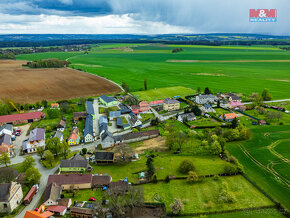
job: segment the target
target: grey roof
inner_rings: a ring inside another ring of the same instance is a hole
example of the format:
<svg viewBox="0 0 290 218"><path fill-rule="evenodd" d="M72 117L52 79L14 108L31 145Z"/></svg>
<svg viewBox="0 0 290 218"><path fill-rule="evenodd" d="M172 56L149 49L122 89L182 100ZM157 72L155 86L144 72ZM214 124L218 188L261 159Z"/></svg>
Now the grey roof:
<svg viewBox="0 0 290 218"><path fill-rule="evenodd" d="M63 138L63 134L59 131L56 131L56 133L54 137L56 137L60 139Z"/></svg>
<svg viewBox="0 0 290 218"><path fill-rule="evenodd" d="M57 129L58 128L65 128L66 125L66 121L62 120L58 123Z"/></svg>
<svg viewBox="0 0 290 218"><path fill-rule="evenodd" d="M108 124L106 123L101 123L103 124L99 125L99 133L103 132L101 131L106 131L108 128Z"/></svg>
<svg viewBox="0 0 290 218"><path fill-rule="evenodd" d="M121 114L126 114L131 112L131 109L126 106L122 104L119 105L121 109Z"/></svg>
<svg viewBox="0 0 290 218"><path fill-rule="evenodd" d="M74 167L87 168L89 164L88 160L75 160L70 159L66 160L61 160L60 167L60 168L67 167Z"/></svg>
<svg viewBox="0 0 290 218"><path fill-rule="evenodd" d="M8 201L9 197L9 192L11 184L12 183L3 183L1 184L0 185L0 202L4 202Z"/></svg>
<svg viewBox="0 0 290 218"><path fill-rule="evenodd" d="M106 123L108 123L107 117L103 115L99 117L99 124Z"/></svg>
<svg viewBox="0 0 290 218"><path fill-rule="evenodd" d="M55 183L51 183L50 185L46 187L44 194L44 198L43 201L45 202L50 199L51 200L55 201L56 202L61 196L61 187Z"/></svg>
<svg viewBox="0 0 290 218"><path fill-rule="evenodd" d="M205 99L211 98L215 98L217 97L211 94L201 94L197 96L200 97L198 98Z"/></svg>
<svg viewBox="0 0 290 218"><path fill-rule="evenodd" d="M11 142L11 136L7 134L2 134L4 135L0 136L0 145L3 143L9 146L10 146Z"/></svg>
<svg viewBox="0 0 290 218"><path fill-rule="evenodd" d="M95 155L95 159L98 160L113 160L114 156L114 152L96 152Z"/></svg>
<svg viewBox="0 0 290 218"><path fill-rule="evenodd" d="M107 117L103 115L104 116L100 116L99 119L99 132L101 133L103 130L107 130L108 128L108 122Z"/></svg>
<svg viewBox="0 0 290 218"><path fill-rule="evenodd" d="M105 130L101 135L101 139L102 141L108 137L114 138L113 137L112 133L107 130Z"/></svg>
<svg viewBox="0 0 290 218"><path fill-rule="evenodd" d="M205 109L212 109L212 108L211 104L205 104L203 105Z"/></svg>
<svg viewBox="0 0 290 218"><path fill-rule="evenodd" d="M196 115L192 112L190 113L186 113L178 115L183 119L184 118L194 118L195 116Z"/></svg>
<svg viewBox="0 0 290 218"><path fill-rule="evenodd" d="M114 102L112 101L117 101L115 98L107 96L108 95L104 95L100 96L101 99L107 103Z"/></svg>
<svg viewBox="0 0 290 218"><path fill-rule="evenodd" d="M82 155L78 154L77 154L71 158L69 159L72 160L85 160L85 159Z"/></svg>
<svg viewBox="0 0 290 218"><path fill-rule="evenodd" d="M13 130L13 125L9 124L5 124L0 127L0 132L5 129L6 129L12 132Z"/></svg>
<svg viewBox="0 0 290 218"><path fill-rule="evenodd" d="M232 93L228 93L228 94L232 99L233 100L241 100L241 98L236 95Z"/></svg>
<svg viewBox="0 0 290 218"><path fill-rule="evenodd" d="M121 117L117 117L117 118L116 122L117 126L123 126L123 121Z"/></svg>
<svg viewBox="0 0 290 218"><path fill-rule="evenodd" d="M41 128L36 128L31 131L30 132L29 137L29 141L42 140L46 139L45 138L45 129Z"/></svg>
<svg viewBox="0 0 290 218"><path fill-rule="evenodd" d="M86 101L86 109L88 114L94 114L94 112L93 103L90 101Z"/></svg>
<svg viewBox="0 0 290 218"><path fill-rule="evenodd" d="M120 117L121 115L121 111L110 111L109 114L110 117Z"/></svg>
<svg viewBox="0 0 290 218"><path fill-rule="evenodd" d="M88 115L86 118L86 120L84 132L84 136L87 136L85 135L89 134L93 136L93 120L91 115Z"/></svg>
<svg viewBox="0 0 290 218"><path fill-rule="evenodd" d="M164 101L165 104L173 104L178 103L180 102L175 99L170 98L166 98Z"/></svg>

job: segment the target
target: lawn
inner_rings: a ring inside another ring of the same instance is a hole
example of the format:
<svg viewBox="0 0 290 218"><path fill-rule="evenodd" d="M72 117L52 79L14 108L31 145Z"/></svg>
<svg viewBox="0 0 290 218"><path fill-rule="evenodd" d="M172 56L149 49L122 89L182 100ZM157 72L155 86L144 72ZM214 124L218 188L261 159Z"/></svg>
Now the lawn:
<svg viewBox="0 0 290 218"><path fill-rule="evenodd" d="M221 126L222 123L212 118L200 117L198 117L197 120L192 121L188 122L189 125L200 126Z"/></svg>
<svg viewBox="0 0 290 218"><path fill-rule="evenodd" d="M72 200L72 202L77 201L88 201L90 197L96 198L97 202L98 201L102 200L103 195L103 191L99 189L98 190L86 189L80 189L79 191L78 189L73 197L73 194L68 191L63 191L62 193L64 196L64 198L71 198Z"/></svg>
<svg viewBox="0 0 290 218"><path fill-rule="evenodd" d="M284 218L284 217L277 209L271 208L269 209L263 209L255 210L243 211L239 212L227 213L213 215L209 215L206 217L213 218L220 218L221 216L224 218L242 217L257 218Z"/></svg>
<svg viewBox="0 0 290 218"><path fill-rule="evenodd" d="M175 96L179 96L183 97L189 95L195 94L195 92L193 89L181 86L174 86L176 87L157 88L145 91L132 92L134 93L131 93L140 99L140 100L144 100L149 102L152 101L157 100L161 100L167 98L172 98Z"/></svg>
<svg viewBox="0 0 290 218"><path fill-rule="evenodd" d="M240 163L244 166L245 172L249 177L273 198L289 210L290 210L290 203L289 198L290 194L289 185L290 174L289 167L289 159L284 159L289 157L289 141L285 141L290 139L290 126L265 126L262 128L253 128L252 133L253 135L251 139L241 143L242 142L231 143L226 146L227 150L238 159Z"/></svg>
<svg viewBox="0 0 290 218"><path fill-rule="evenodd" d="M219 174L224 172L224 167L226 164L226 162L215 156L204 156L204 157L177 155L171 154L168 152L156 153L158 156L154 158L154 165L156 173L158 179L164 179L168 175L183 176L187 176L178 171L178 167L183 160L191 160L195 167L195 171L200 175ZM116 165L118 164L110 165L98 165L92 164L93 168L94 168L92 173L106 173L112 176L113 181L119 181L120 179L124 179L124 177L128 177L131 182L138 182L138 172L146 171L146 159L145 155L140 155L140 160L129 163L125 165Z"/></svg>
<svg viewBox="0 0 290 218"><path fill-rule="evenodd" d="M266 120L268 122L272 125L280 125L281 121L284 124L290 124L290 114L288 114L284 112L280 112L282 116L282 118L278 120L279 119L268 119L266 115L267 114L259 114L257 110L247 110L244 112L259 119ZM267 111L272 112L277 112L277 110L271 109L267 109Z"/></svg>
<svg viewBox="0 0 290 218"><path fill-rule="evenodd" d="M153 113L144 113L139 115L142 117L142 122L147 121L145 120L151 119L155 116L154 115Z"/></svg>
<svg viewBox="0 0 290 218"><path fill-rule="evenodd" d="M104 47L100 49L100 47L86 55L82 54L78 55L74 53L41 53L16 56L19 60L31 60L51 57L55 57L64 59L68 57L72 56L69 60L72 64L69 66L80 68L91 73L106 77L120 84L125 81L129 86L131 92L144 90L144 80L146 77L148 89L182 86L195 90L200 86L202 90L208 86L213 92L226 92L230 91L239 93L248 94L255 92L261 93L266 86L272 94L274 99L284 99L289 98L290 88L289 84L290 76L289 74L290 62L193 62L189 63L173 62L167 62L167 60L275 60L290 60L290 52L286 52L276 48L268 47L267 48L261 47L250 48L245 46L201 46L175 45L165 47L151 46L148 45L144 46L140 45L131 52L127 52L123 50L114 50L110 49L115 46L110 43L109 48ZM174 46L182 47L184 51L176 53L171 52ZM100 65L103 67L94 67L94 65ZM146 98L150 100L155 96Z"/></svg>
<svg viewBox="0 0 290 218"><path fill-rule="evenodd" d="M236 176L228 177L221 177L217 180L210 178L205 179L201 182L189 185L186 180L172 180L168 183L160 182L156 184L150 184L142 185L144 188L145 202L155 202L154 197L155 193L159 194L161 201L165 203L167 211L170 212L170 204L177 198L182 200L184 204L184 213L193 213L239 209L272 205L274 204L250 183L240 175ZM233 203L221 203L217 200L221 187L222 181L228 183L229 189L234 195L237 200Z"/></svg>

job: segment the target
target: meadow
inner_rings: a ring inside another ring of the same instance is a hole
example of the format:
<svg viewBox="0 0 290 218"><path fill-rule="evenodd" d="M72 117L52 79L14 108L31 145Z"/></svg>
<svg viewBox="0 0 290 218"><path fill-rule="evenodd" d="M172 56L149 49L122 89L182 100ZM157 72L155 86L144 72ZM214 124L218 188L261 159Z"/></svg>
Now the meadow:
<svg viewBox="0 0 290 218"><path fill-rule="evenodd" d="M290 86L289 87L290 76L289 72L290 66L290 62L271 62L271 60L280 61L290 61L290 53L270 46L260 47L232 46L201 46L179 45L135 45L126 44L126 47L130 47L133 49L129 51L120 48L121 44L111 45L107 44L92 48L89 54L69 53L50 53L21 55L16 58L26 60L32 60L53 57L64 59L69 58L68 60L73 64L69 66L108 78L120 84L125 81L129 86L131 92L144 90L144 79L147 79L147 83L148 89L182 86L196 90L198 86L202 89L208 87L215 92L223 91L230 91L238 93L250 94L253 92L261 92L266 86L270 91L275 99L282 99L289 98ZM189 60L208 61L206 62L168 62L168 60ZM182 47L184 51L176 53L172 53L172 49L176 47ZM268 62L248 62L250 61L270 61ZM209 62L211 61L222 61L220 62ZM223 61L234 61L232 62L221 62Z"/></svg>
<svg viewBox="0 0 290 218"><path fill-rule="evenodd" d="M236 176L222 177L217 180L210 178L205 179L201 182L196 183L189 185L186 180L172 180L168 183L160 182L156 184L149 184L141 185L144 187L145 201L148 202L157 202L154 198L155 194L159 195L159 202L165 203L167 211L170 212L170 205L174 200L174 198L182 199L184 206L184 213L194 213L216 211L223 211L235 209L240 209L252 207L269 206L274 204L270 200L261 193L250 183L240 175ZM226 182L229 186L229 190L233 193L237 200L233 203L222 203L218 202L218 197L221 187L222 182Z"/></svg>
<svg viewBox="0 0 290 218"><path fill-rule="evenodd" d="M245 172L249 177L251 179L273 198L282 204L285 208L290 209L290 202L289 198L290 194L289 183L290 178L289 169L289 152L290 126L284 125L286 126L265 126L262 128L254 128L251 130L253 135L251 139L244 142L231 143L226 146L227 150L233 155L238 158L239 162L244 165Z"/></svg>

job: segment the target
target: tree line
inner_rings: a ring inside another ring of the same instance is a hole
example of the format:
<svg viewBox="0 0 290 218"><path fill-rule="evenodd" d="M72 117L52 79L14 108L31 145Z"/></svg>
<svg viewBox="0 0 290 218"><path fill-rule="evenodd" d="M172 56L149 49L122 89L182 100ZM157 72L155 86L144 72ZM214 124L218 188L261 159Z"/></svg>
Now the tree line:
<svg viewBox="0 0 290 218"><path fill-rule="evenodd" d="M69 62L64 60L60 60L55 58L51 59L46 59L38 60L27 62L28 63L24 66L27 66L31 68L58 68L67 67L69 66Z"/></svg>

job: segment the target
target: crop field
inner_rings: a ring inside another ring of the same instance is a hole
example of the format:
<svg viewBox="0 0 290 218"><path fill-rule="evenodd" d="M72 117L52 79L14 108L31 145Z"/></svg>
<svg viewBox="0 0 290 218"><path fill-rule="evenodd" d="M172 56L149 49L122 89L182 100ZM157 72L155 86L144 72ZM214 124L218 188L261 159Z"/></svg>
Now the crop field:
<svg viewBox="0 0 290 218"><path fill-rule="evenodd" d="M248 176L273 198L280 202L289 210L290 208L290 202L289 198L290 194L290 175L289 166L290 160L289 160L290 130L290 126L264 126L266 127L252 129L253 137L248 141L241 143L234 143L227 145L227 149L235 156L236 156L243 165Z"/></svg>
<svg viewBox="0 0 290 218"><path fill-rule="evenodd" d="M140 99L148 101L161 100L169 97L173 98L175 96L179 96L183 97L187 95L190 95L195 94L195 91L189 88L181 86L174 86L176 87L171 87L152 89L144 91L133 92L132 94L139 98Z"/></svg>
<svg viewBox="0 0 290 218"><path fill-rule="evenodd" d="M104 94L109 94L119 92L121 88L102 78L83 72L66 68L37 69L33 69L22 67L23 61L3 60L0 63L0 69L1 75L0 86L1 100L11 99L18 103L32 103L39 102L45 99L48 101L54 101L58 100L76 98L90 96L96 96Z"/></svg>
<svg viewBox="0 0 290 218"><path fill-rule="evenodd" d="M168 183L147 184L142 186L144 187L145 201L148 202L156 202L156 195L159 202L164 202L169 213L170 210L169 206L174 200L174 198L182 199L184 204L184 213L194 213L214 211L220 211L253 207L268 206L274 204L270 200L257 190L254 186L241 176L239 174L238 176L222 177L217 180L211 178L205 179L201 182L189 185L186 180L172 180ZM235 203L218 203L218 197L222 182L227 182L229 189L232 192L236 199Z"/></svg>
<svg viewBox="0 0 290 218"><path fill-rule="evenodd" d="M131 47L130 51L121 48L122 44L106 44L99 47L93 47L89 54L64 53L65 55L58 53L50 53L21 55L17 57L18 59L29 60L52 57L56 57L64 59L70 57L71 67L79 68L92 73L106 77L120 84L125 81L129 86L131 92L144 90L144 80L146 77L148 89L160 88L178 86L182 86L194 89L198 87L204 88L208 86L215 92L222 91L230 91L239 93L250 94L253 92L261 92L267 86L275 99L282 99L289 98L290 88L290 76L289 72L290 66L290 52L283 51L275 47L219 46L163 45L141 45L127 44L122 47ZM182 47L184 51L176 53L172 53L172 49L176 47ZM167 62L170 60L176 60L180 62ZM189 60L193 62L183 62Z"/></svg>

